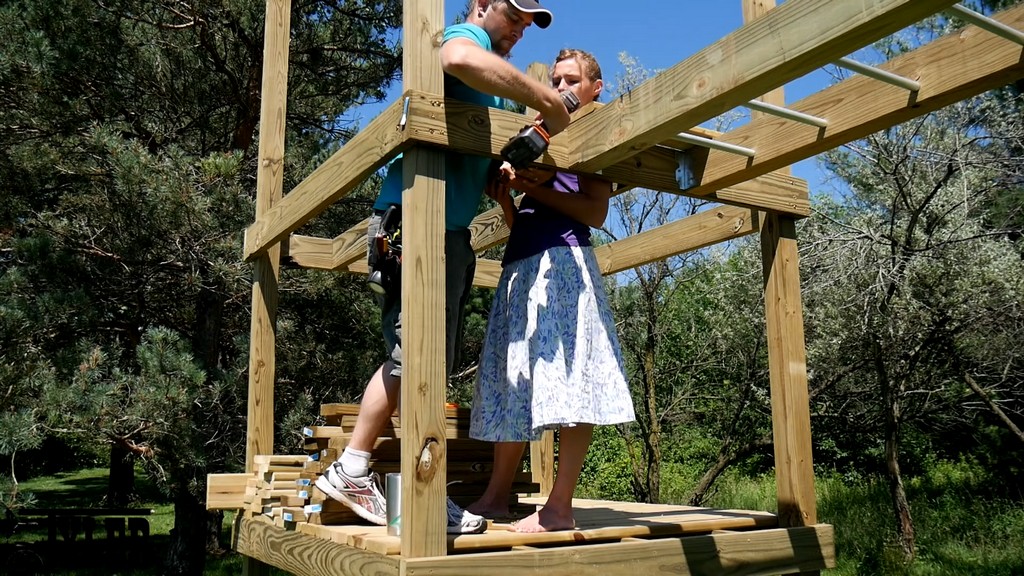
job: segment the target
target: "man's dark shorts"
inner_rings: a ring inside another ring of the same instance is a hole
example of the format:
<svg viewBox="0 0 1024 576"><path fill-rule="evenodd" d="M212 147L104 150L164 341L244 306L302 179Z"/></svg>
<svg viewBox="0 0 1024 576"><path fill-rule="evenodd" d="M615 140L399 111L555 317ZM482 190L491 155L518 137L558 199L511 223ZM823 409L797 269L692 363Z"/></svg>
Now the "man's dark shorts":
<svg viewBox="0 0 1024 576"><path fill-rule="evenodd" d="M448 375L459 361L466 306L475 271L476 258L471 246L469 230L445 231L446 290L446 368ZM377 295L377 301L381 308L381 322L385 347L394 366L390 375L402 377L401 326L401 290L393 290L384 295ZM372 268L377 258L374 239L380 224L382 212L374 211L368 226L368 265Z"/></svg>

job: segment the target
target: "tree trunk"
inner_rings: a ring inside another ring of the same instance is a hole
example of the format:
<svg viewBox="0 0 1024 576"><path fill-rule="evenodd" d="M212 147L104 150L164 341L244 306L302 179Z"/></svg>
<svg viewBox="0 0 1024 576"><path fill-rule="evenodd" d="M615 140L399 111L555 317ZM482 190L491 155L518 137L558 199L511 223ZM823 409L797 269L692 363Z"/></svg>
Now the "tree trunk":
<svg viewBox="0 0 1024 576"><path fill-rule="evenodd" d="M657 408L655 368L655 340L653 327L650 323L644 360L646 373L649 381L645 408L650 421L650 425L645 443L645 448L647 464L646 479L647 502L655 504L660 502L660 465L661 461L660 442L660 419Z"/></svg>
<svg viewBox="0 0 1024 576"><path fill-rule="evenodd" d="M718 459L704 474L688 498L688 505L693 506L702 506L713 484L731 464L745 458L757 450L770 446L772 443L771 439L763 438L746 443L737 450L730 450L729 442L724 443L719 453Z"/></svg>
<svg viewBox="0 0 1024 576"><path fill-rule="evenodd" d="M206 512L207 513L206 548L207 552L218 554L225 551L220 539L220 533L223 525L224 513L220 510Z"/></svg>
<svg viewBox="0 0 1024 576"><path fill-rule="evenodd" d="M876 371L884 404L884 454L898 538L904 561L908 563L915 558L915 533L909 504L902 479L899 462L899 435L902 413L899 387L894 385L882 359L881 346L878 342L873 342L873 352Z"/></svg>
<svg viewBox="0 0 1024 576"><path fill-rule="evenodd" d="M177 489L174 501L174 526L171 531L163 575L167 576L202 576L205 565L208 515L204 505L185 488L181 487Z"/></svg>
<svg viewBox="0 0 1024 576"><path fill-rule="evenodd" d="M887 427L885 447L887 469L889 477L890 491L897 523L897 531L902 554L907 563L913 561L915 554L915 534L910 507L902 480L898 458L898 439L896 434L890 434L888 424Z"/></svg>
<svg viewBox="0 0 1024 576"><path fill-rule="evenodd" d="M1024 433L994 401L989 396L974 379L968 374L964 374L965 380L968 385L985 403L988 407L999 419L1008 430L1019 440L1024 444Z"/></svg>
<svg viewBox="0 0 1024 576"><path fill-rule="evenodd" d="M196 313L192 344L195 357L206 372L208 381L215 377L215 370L219 367L220 353L220 341L225 297L213 289L203 286L198 295L195 307Z"/></svg>
<svg viewBox="0 0 1024 576"><path fill-rule="evenodd" d="M126 507L136 500L134 468L135 460L134 455L123 446L114 442L110 447L109 458L109 466L108 489L106 498L107 504L112 507Z"/></svg>

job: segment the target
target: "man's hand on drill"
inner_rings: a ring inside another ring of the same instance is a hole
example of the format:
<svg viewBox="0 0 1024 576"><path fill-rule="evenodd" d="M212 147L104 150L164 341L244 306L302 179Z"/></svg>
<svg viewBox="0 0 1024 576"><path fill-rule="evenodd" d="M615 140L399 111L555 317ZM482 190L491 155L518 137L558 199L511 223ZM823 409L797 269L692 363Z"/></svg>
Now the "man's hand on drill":
<svg viewBox="0 0 1024 576"><path fill-rule="evenodd" d="M547 106L541 110L537 117L538 122L543 120L547 133L552 136L564 130L570 124L570 115L563 101L557 92L552 92L552 96L546 100Z"/></svg>

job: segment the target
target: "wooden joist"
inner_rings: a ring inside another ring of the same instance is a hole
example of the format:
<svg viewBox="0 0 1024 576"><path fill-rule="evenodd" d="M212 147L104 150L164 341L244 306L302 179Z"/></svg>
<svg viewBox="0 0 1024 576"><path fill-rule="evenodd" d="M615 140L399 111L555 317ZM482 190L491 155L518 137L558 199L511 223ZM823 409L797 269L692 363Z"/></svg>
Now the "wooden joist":
<svg viewBox="0 0 1024 576"><path fill-rule="evenodd" d="M322 212L350 191L399 152L402 139L399 121L402 115L402 104L399 100L388 107L345 145L246 229L243 253L243 258L247 260L285 239L291 232Z"/></svg>
<svg viewBox="0 0 1024 576"><path fill-rule="evenodd" d="M757 150L757 155L752 160L720 151L709 151L703 164L697 166L698 185L684 194L723 200L721 189L794 163L883 129L928 113L956 102L1008 84L1024 76L1021 47L971 25L880 65L879 69L920 81L921 89L917 94L855 74L839 83L789 105L792 110L828 119L829 125L823 129L770 116L762 116L741 127L721 135L720 139ZM623 182L642 181L644 186L667 191L676 185L674 173L676 162L674 152L662 149L649 149L604 170L604 176ZM1024 6L1019 5L992 16L995 20L1016 29L1024 29ZM642 177L636 176L637 171L646 172ZM774 212L792 213L787 209Z"/></svg>
<svg viewBox="0 0 1024 576"><path fill-rule="evenodd" d="M769 91L954 4L955 0L864 0L855 2L817 1L787 2L650 79L607 106L584 118L570 130L572 166L582 171L593 173L623 161L679 133L760 96Z"/></svg>

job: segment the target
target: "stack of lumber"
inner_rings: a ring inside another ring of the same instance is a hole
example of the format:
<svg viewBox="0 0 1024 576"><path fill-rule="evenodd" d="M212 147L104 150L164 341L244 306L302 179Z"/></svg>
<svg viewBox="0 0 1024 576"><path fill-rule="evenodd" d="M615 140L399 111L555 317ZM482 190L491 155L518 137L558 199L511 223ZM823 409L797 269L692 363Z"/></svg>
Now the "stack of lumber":
<svg viewBox="0 0 1024 576"><path fill-rule="evenodd" d="M493 444L469 438L470 409L449 405L445 408L447 448L447 494L456 502L464 506L474 501L482 495L493 471ZM303 430L304 448L312 460L320 462L321 467L329 466L341 454L348 443L359 413L358 404L321 404L321 415L326 425L308 427ZM387 473L401 472L400 456L402 432L399 415L395 412L379 437L372 452L371 468L380 475L382 484ZM514 516L535 511L535 506L518 506L519 495L529 495L540 491L539 485L533 482L532 474L523 471L522 464L511 489L510 502Z"/></svg>
<svg viewBox="0 0 1024 576"><path fill-rule="evenodd" d="M303 455L258 455L254 457L254 471L250 474L212 474L208 476L207 509L239 509L249 517L267 519L279 526L293 528L296 523L327 525L366 523L344 505L328 497L315 486L316 479L339 457L348 443L358 415L359 406L351 404L323 404L320 411L325 424L303 428ZM493 444L468 438L470 409L448 406L446 410L447 468L448 495L463 507L483 495L493 467ZM382 492L386 474L400 471L401 437L401 423L396 413L374 445L370 467L380 475ZM536 509L534 505L518 504L519 496L539 492L539 485L533 482L531 474L521 470L514 479L510 496L511 512L516 516L529 514Z"/></svg>
<svg viewBox="0 0 1024 576"><path fill-rule="evenodd" d="M248 517L266 519L281 527L294 528L295 524L304 522L321 523L355 523L359 518L343 505L327 498L313 486L320 473L318 463L311 460L308 455L256 455L254 459L254 471L250 474L212 474L208 476L207 495L207 509L236 509Z"/></svg>

